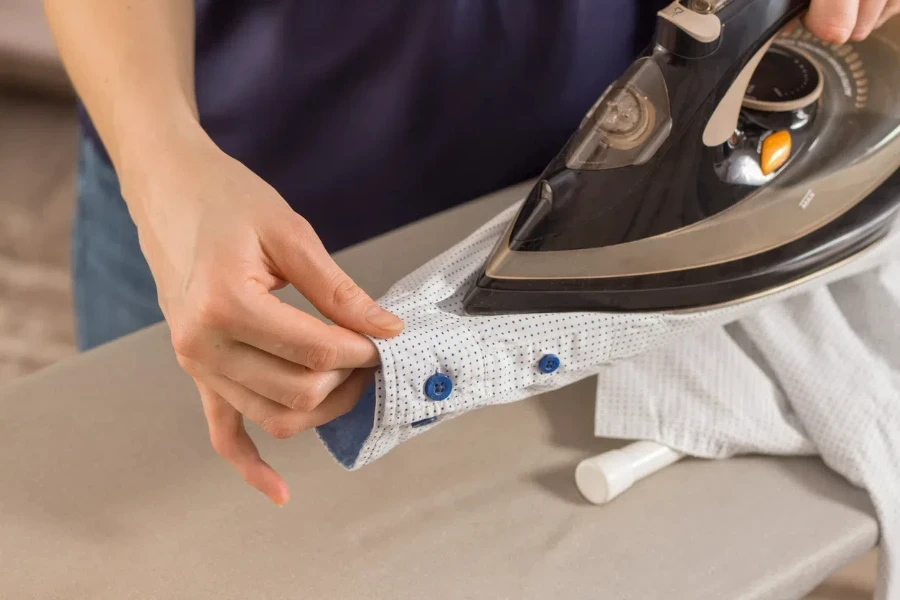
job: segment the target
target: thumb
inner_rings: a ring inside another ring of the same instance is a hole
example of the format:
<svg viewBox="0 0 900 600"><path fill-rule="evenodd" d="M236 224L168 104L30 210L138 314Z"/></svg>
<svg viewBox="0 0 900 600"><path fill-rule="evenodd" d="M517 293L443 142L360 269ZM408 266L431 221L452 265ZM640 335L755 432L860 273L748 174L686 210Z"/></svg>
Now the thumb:
<svg viewBox="0 0 900 600"><path fill-rule="evenodd" d="M839 44L847 42L855 28L860 6L859 0L812 0L809 10L804 19L804 24L809 31L824 41Z"/></svg>
<svg viewBox="0 0 900 600"><path fill-rule="evenodd" d="M288 281L302 294L326 317L338 325L362 334L378 338L387 338L395 336L403 330L403 323L399 318L382 308L351 279L333 260L308 222L297 214L294 222L283 228L275 235L263 237L264 250L273 261L279 276Z"/></svg>

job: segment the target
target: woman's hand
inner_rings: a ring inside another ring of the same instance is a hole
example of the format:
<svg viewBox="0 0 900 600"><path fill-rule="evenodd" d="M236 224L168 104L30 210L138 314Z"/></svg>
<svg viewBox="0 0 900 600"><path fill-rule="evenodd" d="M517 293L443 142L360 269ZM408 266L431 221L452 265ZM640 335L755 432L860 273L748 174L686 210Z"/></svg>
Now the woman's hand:
<svg viewBox="0 0 900 600"><path fill-rule="evenodd" d="M115 166L125 200L138 229L141 246L153 274L178 361L198 384L213 445L251 484L280 505L288 500L287 485L261 458L243 426L242 414L279 439L324 423L351 409L371 377L370 367L378 362L377 350L367 337L393 337L403 328L399 319L379 308L330 258L309 223L295 213L271 186L216 147L200 126L194 91L194 2L190 0L153 0L133 3L116 0L43 0L48 21L68 73L88 111ZM337 324L332 326L279 301L270 291L292 283L321 313Z"/></svg>
<svg viewBox="0 0 900 600"><path fill-rule="evenodd" d="M804 20L804 24L811 33L826 41L841 44L849 40L858 41L865 39L870 33L895 15L900 14L900 0L812 0L810 9Z"/></svg>
<svg viewBox="0 0 900 600"><path fill-rule="evenodd" d="M402 331L402 321L382 309L333 262L308 222L292 210L276 191L239 162L226 155L199 129L170 142L166 153L135 169L123 168L122 188L139 231L141 246L156 280L161 308L170 327L172 343L180 365L194 378L202 399L213 447L238 470L245 480L282 506L289 498L286 483L261 458L243 426L242 415L279 439L328 422L351 409L373 375L369 368L379 363L376 348L366 336L391 337ZM277 299L270 291L292 283L333 325L329 325Z"/></svg>

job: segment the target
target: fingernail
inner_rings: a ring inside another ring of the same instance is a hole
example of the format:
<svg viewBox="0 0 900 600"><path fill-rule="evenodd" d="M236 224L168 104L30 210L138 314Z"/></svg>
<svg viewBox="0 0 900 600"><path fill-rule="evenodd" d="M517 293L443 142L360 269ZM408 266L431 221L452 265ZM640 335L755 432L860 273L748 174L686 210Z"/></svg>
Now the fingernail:
<svg viewBox="0 0 900 600"><path fill-rule="evenodd" d="M376 304L372 304L366 311L365 315L368 322L377 327L387 330L394 331L398 331L403 328L403 324L401 320L391 313L385 310Z"/></svg>

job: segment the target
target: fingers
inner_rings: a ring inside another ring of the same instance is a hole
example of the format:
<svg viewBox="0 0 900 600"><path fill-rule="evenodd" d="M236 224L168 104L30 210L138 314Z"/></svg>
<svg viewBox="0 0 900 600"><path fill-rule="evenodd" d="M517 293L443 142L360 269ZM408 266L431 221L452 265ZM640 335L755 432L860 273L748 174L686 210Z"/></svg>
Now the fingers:
<svg viewBox="0 0 900 600"><path fill-rule="evenodd" d="M221 397L226 398L235 409L270 435L278 439L287 439L303 431L322 425L348 412L359 398L346 398L346 392L327 399L310 411L296 411L274 402L220 375L210 375L202 381ZM360 376L355 372L348 379L356 382ZM346 386L346 381L335 393ZM370 370L359 370L364 373Z"/></svg>
<svg viewBox="0 0 900 600"><path fill-rule="evenodd" d="M342 415L347 413L354 408L365 392L367 388L373 381L375 369L355 369L344 383L339 386L326 400L323 404L327 404L329 409L334 416L322 422L321 424L326 423Z"/></svg>
<svg viewBox="0 0 900 600"><path fill-rule="evenodd" d="M295 363L317 371L376 366L379 360L378 350L369 338L339 326L329 325L281 301L272 294L262 293L248 299L245 317L232 328L235 339Z"/></svg>
<svg viewBox="0 0 900 600"><path fill-rule="evenodd" d="M403 323L399 318L377 305L331 258L310 225L301 217L297 216L288 236L281 231L263 232L261 238L264 249L272 259L279 275L290 282L326 317L335 323L351 330L378 338L387 338L395 336L403 330Z"/></svg>
<svg viewBox="0 0 900 600"><path fill-rule="evenodd" d="M193 286L185 299L183 313L170 321L173 347L178 355L207 366L215 364L224 346L234 339L294 363L317 371L374 366L378 361L377 349L371 341L363 336L340 327L329 325L279 300L263 285L250 280L236 289L226 286L205 286L201 284Z"/></svg>
<svg viewBox="0 0 900 600"><path fill-rule="evenodd" d="M238 343L229 346L223 353L216 366L218 373L258 394L263 397L293 410L310 411L316 408L327 396L350 376L352 369L346 369L318 372L249 346Z"/></svg>
<svg viewBox="0 0 900 600"><path fill-rule="evenodd" d="M858 41L864 40L876 29L882 26L891 18L900 13L900 0L813 0L804 21L808 30L825 41L842 44L849 40Z"/></svg>
<svg viewBox="0 0 900 600"><path fill-rule="evenodd" d="M900 14L900 0L889 0L884 11L876 24L876 29L881 27L890 19Z"/></svg>
<svg viewBox="0 0 900 600"><path fill-rule="evenodd" d="M278 506L283 506L289 501L290 493L286 483L260 456L257 448L244 427L241 412L258 421L265 430L276 437L283 438L303 430L324 424L350 411L356 404L373 378L374 369L357 369L315 409L307 413L293 411L270 401L224 377L212 376L203 381L195 378L208 424L210 440L215 451L227 461L249 485L263 493ZM223 391L235 399L240 406L236 408L225 401L222 395Z"/></svg>
<svg viewBox="0 0 900 600"><path fill-rule="evenodd" d="M219 395L204 383L195 378L208 425L210 440L214 450L230 464L248 484L264 494L278 506L283 506L289 501L289 490L287 484L267 463L262 460L254 443L245 430L241 415Z"/></svg>
<svg viewBox="0 0 900 600"><path fill-rule="evenodd" d="M854 31L860 6L859 0L813 0L804 21L805 25L810 32L825 41L837 44L842 44L849 40L851 35Z"/></svg>
<svg viewBox="0 0 900 600"><path fill-rule="evenodd" d="M887 4L887 0L860 0L859 11L854 29L850 37L852 41L861 41L870 35L877 25L884 11Z"/></svg>

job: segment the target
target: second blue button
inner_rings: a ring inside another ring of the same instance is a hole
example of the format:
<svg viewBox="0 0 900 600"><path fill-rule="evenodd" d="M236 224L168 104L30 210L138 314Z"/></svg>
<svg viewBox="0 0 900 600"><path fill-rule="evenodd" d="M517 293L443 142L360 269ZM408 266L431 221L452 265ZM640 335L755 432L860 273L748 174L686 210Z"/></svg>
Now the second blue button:
<svg viewBox="0 0 900 600"><path fill-rule="evenodd" d="M558 357L552 354L548 354L541 358L538 364L540 371L545 374L549 374L554 372L560 367L560 361Z"/></svg>
<svg viewBox="0 0 900 600"><path fill-rule="evenodd" d="M442 401L449 397L452 391L453 385L452 380L447 375L441 374L435 374L428 378L425 384L425 394L430 400L437 401Z"/></svg>

